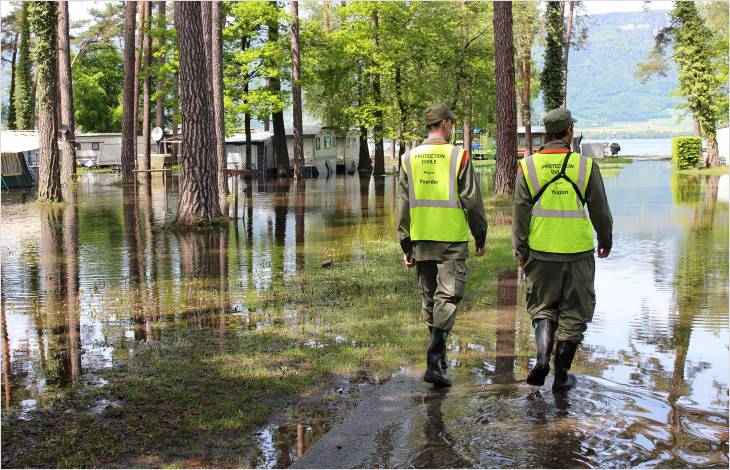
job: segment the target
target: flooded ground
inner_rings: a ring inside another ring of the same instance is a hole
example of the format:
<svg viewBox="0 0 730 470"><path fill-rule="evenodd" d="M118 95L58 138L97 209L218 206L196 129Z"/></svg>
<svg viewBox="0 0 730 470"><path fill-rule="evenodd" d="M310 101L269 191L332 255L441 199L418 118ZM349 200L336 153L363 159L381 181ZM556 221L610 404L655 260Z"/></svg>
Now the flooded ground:
<svg viewBox="0 0 730 470"><path fill-rule="evenodd" d="M399 265L398 246L394 239L395 177L366 180L353 176L306 182L306 187L254 181L250 196L240 198L239 219L219 234L182 234L163 229L176 204L177 178L171 179L167 198L160 179L136 192L116 186L110 175L90 174L81 177L72 203L54 214L39 210L25 193L2 193L3 466L55 463L62 466L242 466L285 467L297 460L364 391L363 385L384 382L401 367L422 368L426 336L418 320L418 294L414 276ZM510 204L489 199L490 235L486 260L469 259L470 280L464 306L448 345L454 389L433 393L426 385L413 396L413 410L396 434L404 435L375 465L427 467L534 467L635 466L728 467L728 204L717 200L719 177L673 175L667 161L639 161L606 175L606 186L614 217L614 250L609 259L597 261L597 309L574 366L580 385L563 398L523 384L534 353L531 325L524 309L524 288L509 256ZM107 442L116 432L134 434L133 445L115 447ZM493 167L481 169L483 188L488 197ZM53 448L54 438L67 444L61 452ZM320 267L326 259L333 260L332 270Z"/></svg>

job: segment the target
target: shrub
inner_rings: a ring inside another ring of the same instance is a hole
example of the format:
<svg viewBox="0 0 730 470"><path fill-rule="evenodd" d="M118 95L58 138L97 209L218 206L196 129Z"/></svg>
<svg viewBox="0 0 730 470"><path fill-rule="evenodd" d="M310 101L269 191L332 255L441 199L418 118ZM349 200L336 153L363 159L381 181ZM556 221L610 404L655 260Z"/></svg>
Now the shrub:
<svg viewBox="0 0 730 470"><path fill-rule="evenodd" d="M684 136L682 137L674 137L672 140L672 163L675 168L681 170L695 167L701 156L701 137L694 137Z"/></svg>

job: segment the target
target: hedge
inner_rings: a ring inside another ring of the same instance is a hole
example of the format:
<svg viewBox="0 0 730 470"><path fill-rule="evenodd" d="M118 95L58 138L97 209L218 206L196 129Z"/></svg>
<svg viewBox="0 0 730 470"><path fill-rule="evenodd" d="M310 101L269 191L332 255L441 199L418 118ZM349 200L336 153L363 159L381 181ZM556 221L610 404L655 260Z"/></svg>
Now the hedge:
<svg viewBox="0 0 730 470"><path fill-rule="evenodd" d="M684 136L682 137L674 137L672 140L672 163L675 168L681 170L695 167L700 159L702 149L701 138L697 137Z"/></svg>

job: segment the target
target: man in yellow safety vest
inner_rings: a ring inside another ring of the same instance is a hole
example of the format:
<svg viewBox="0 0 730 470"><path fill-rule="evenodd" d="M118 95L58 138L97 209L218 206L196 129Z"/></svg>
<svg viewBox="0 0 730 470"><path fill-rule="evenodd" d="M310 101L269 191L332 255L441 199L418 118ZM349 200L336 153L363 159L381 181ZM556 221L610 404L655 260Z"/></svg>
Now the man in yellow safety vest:
<svg viewBox="0 0 730 470"><path fill-rule="evenodd" d="M575 384L575 377L568 373L578 346L581 342L588 323L592 320L596 302L594 286L595 268L593 234L594 228L597 235L599 258L607 258L612 247L612 218L598 165L590 159L570 150L573 134L573 120L570 111L564 108L549 111L543 118L546 134L546 144L535 153L522 159L519 164L513 200L513 249L526 275L527 306L535 332L537 360L527 378L527 384L542 386L549 371L549 362L557 332L557 345L555 349L553 392L567 390Z"/></svg>
<svg viewBox="0 0 730 470"><path fill-rule="evenodd" d="M405 265L409 270L416 266L422 297L422 317L429 327L431 339L427 351L427 367L423 380L438 386L450 386L452 381L443 373L448 364L445 354L447 337L454 324L457 306L464 294L467 273L465 261L468 256L468 239L470 230L476 241L476 256L484 256L487 230L487 222L480 190L468 152L461 148L448 143L456 117L445 104L435 103L423 111L429 137L419 146L405 153L402 159L399 181L398 232Z"/></svg>

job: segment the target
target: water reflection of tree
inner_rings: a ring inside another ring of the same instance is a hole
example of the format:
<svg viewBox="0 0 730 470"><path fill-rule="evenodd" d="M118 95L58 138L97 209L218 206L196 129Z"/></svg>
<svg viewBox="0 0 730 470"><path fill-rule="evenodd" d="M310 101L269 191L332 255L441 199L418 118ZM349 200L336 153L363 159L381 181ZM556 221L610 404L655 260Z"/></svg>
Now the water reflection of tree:
<svg viewBox="0 0 730 470"><path fill-rule="evenodd" d="M517 270L510 270L498 273L497 280L497 299L496 303L497 311L496 342L495 374L493 382L503 384L515 382L514 373L516 326L517 284Z"/></svg>
<svg viewBox="0 0 730 470"><path fill-rule="evenodd" d="M40 213L41 220L39 253L42 278L44 305L43 310L37 309L35 317L39 342L42 349L45 340L48 353L46 358L41 357L42 371L47 384L65 387L81 375L81 348L78 301L79 289L77 219L77 209L74 191L66 189L64 195L68 198L67 205L62 209L43 209Z"/></svg>
<svg viewBox="0 0 730 470"><path fill-rule="evenodd" d="M700 316L708 316L713 318L727 315L728 255L727 247L728 239L727 220L721 224L715 225L719 176L707 176L704 180L704 188L700 201L693 201L684 239L678 251L680 255L675 269L674 292L677 313L672 319L671 342L675 351L675 359L669 391L669 401L675 403L679 396L691 394L690 384L685 381L685 368L692 329ZM697 194L694 190L682 190L683 194Z"/></svg>
<svg viewBox="0 0 730 470"><path fill-rule="evenodd" d="M127 249L128 271L128 278L127 289L131 300L130 311L130 316L135 325L134 336L135 340L140 341L147 340L146 336L144 306L140 294L142 288L144 260L143 248L141 238L138 210L137 187L123 186L123 200L124 236Z"/></svg>

